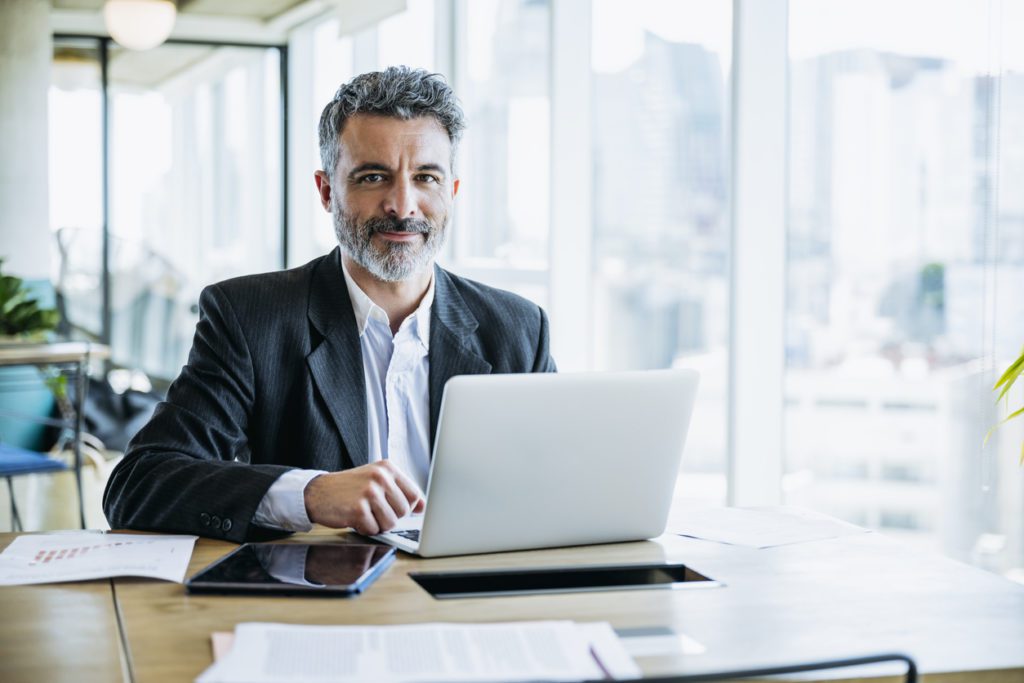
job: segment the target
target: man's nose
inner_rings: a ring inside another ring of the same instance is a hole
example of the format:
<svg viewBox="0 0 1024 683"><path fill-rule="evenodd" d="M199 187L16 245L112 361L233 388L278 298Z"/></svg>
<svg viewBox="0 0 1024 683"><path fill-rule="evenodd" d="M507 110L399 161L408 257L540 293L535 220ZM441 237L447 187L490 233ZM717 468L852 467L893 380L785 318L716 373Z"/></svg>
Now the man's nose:
<svg viewBox="0 0 1024 683"><path fill-rule="evenodd" d="M410 181L405 179L400 179L393 182L384 200L384 210L387 215L402 219L416 217L417 213L417 202L415 189Z"/></svg>

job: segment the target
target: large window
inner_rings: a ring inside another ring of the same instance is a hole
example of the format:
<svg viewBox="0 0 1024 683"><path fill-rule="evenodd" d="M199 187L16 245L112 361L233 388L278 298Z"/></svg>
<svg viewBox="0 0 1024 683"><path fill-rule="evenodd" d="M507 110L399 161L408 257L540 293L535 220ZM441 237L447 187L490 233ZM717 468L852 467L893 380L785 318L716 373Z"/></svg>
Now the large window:
<svg viewBox="0 0 1024 683"><path fill-rule="evenodd" d="M862 3L851 0L790 0L790 184L786 338L786 502L806 505L997 569L1024 564L1024 522L1020 513L1021 475L1012 452L1024 438L1019 425L1010 424L983 446L986 431L999 420L990 388L997 368L1020 351L1024 330L1024 199L1011 189L1024 182L1024 135L1014 123L1024 112L1024 61L1012 52L1024 15L993 15L995 5L917 2Z"/></svg>
<svg viewBox="0 0 1024 683"><path fill-rule="evenodd" d="M460 37L462 77L458 84L469 125L461 158L462 192L460 241L457 256L463 260L492 259L503 264L546 267L549 212L550 91L548 74L550 61L550 11L548 2L521 2L506 0L484 0L463 3L465 30Z"/></svg>
<svg viewBox="0 0 1024 683"><path fill-rule="evenodd" d="M731 11L728 2L594 2L591 59L592 206L592 267L589 284L593 305L592 356L597 370L691 367L701 370L701 391L685 453L680 493L688 498L721 504L725 498L726 387L727 383L729 226L728 167L729 76Z"/></svg>

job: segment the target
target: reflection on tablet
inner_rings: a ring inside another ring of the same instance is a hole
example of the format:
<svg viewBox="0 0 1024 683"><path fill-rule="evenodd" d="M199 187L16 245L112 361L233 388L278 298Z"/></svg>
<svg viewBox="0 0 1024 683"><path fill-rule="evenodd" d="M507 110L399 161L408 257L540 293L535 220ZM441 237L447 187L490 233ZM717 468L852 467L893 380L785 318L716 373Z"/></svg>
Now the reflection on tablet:
<svg viewBox="0 0 1024 683"><path fill-rule="evenodd" d="M391 561L394 555L392 549L378 545L352 544L268 544L247 544L205 569L189 580L187 587L192 592L227 592L234 591L257 592L273 592L277 589L291 589L301 592L358 592L371 582Z"/></svg>

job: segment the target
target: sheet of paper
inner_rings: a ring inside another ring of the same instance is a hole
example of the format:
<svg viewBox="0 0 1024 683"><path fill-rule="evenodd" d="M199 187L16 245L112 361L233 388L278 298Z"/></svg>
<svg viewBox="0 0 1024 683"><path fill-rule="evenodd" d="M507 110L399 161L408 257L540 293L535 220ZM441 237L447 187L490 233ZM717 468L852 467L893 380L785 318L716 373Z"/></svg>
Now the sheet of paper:
<svg viewBox="0 0 1024 683"><path fill-rule="evenodd" d="M135 576L182 582L190 559L196 536L185 536L110 534L84 531L63 533L18 536L0 555L0 585L18 585L76 581L121 576Z"/></svg>
<svg viewBox="0 0 1024 683"><path fill-rule="evenodd" d="M578 627L590 644L591 653L598 661L600 667L614 679L638 678L642 676L642 672L630 655L637 656L631 647L632 642L640 638L621 638L608 622L578 623ZM214 662L228 656L234 641L234 632L215 632L210 635ZM683 647L684 653L689 654L705 652L704 648L684 635L675 633L675 641L690 643L697 649L690 649ZM673 633L667 629L663 630L672 637ZM665 633L659 633L663 638Z"/></svg>
<svg viewBox="0 0 1024 683"><path fill-rule="evenodd" d="M294 681L344 682L370 680L382 683L444 681L563 681L604 678L605 674L591 650L600 650L605 668L635 676L638 672L627 665L628 658L609 627L603 634L597 626L586 631L571 622L525 622L489 624L426 624L383 626L304 626L262 623L238 624L230 652L200 675L196 683L274 683ZM591 644L588 632L601 642Z"/></svg>
<svg viewBox="0 0 1024 683"><path fill-rule="evenodd" d="M672 531L680 535L729 544L758 548L763 548L826 539L868 532L866 529L811 510L790 506L771 506L746 508L728 507L694 510L681 515L682 523L675 526Z"/></svg>
<svg viewBox="0 0 1024 683"><path fill-rule="evenodd" d="M706 647L691 637L666 627L650 627L647 628L620 629L616 631L621 644L629 655L633 657L647 657L687 655L698 655L706 652Z"/></svg>

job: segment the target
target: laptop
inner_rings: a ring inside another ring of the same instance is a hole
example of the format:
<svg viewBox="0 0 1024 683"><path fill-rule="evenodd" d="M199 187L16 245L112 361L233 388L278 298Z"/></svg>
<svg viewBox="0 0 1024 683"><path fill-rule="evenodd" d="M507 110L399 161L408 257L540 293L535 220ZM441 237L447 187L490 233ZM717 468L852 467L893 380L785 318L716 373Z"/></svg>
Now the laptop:
<svg viewBox="0 0 1024 683"><path fill-rule="evenodd" d="M448 381L444 389L423 514L403 518L396 529L372 537L422 558L649 539L664 533L698 384L698 373L691 369L628 372L489 375L458 376Z"/></svg>

